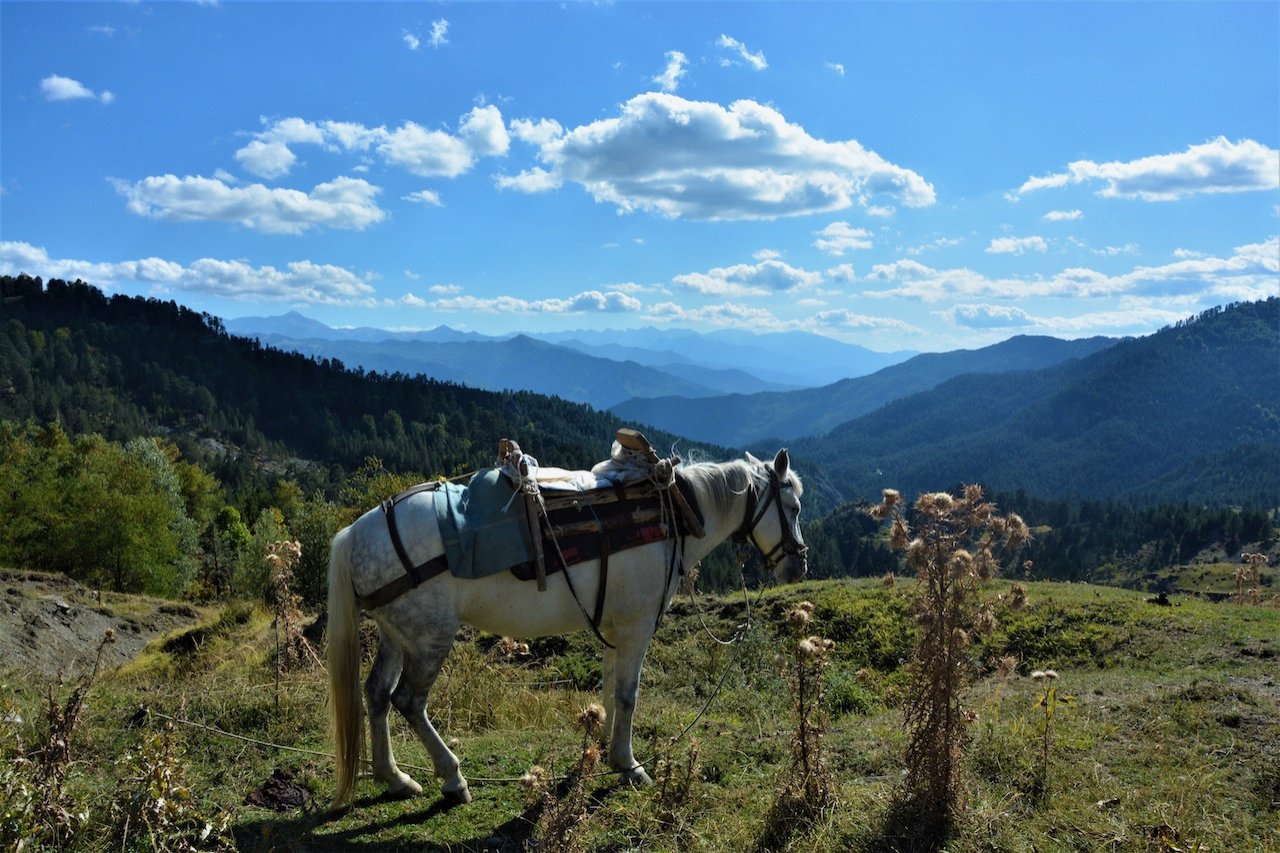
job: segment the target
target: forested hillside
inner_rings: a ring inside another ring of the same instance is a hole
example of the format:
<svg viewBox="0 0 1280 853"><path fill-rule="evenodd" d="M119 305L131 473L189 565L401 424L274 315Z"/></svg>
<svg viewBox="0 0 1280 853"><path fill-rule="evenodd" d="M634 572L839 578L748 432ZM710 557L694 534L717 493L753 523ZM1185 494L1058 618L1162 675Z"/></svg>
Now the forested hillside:
<svg viewBox="0 0 1280 853"><path fill-rule="evenodd" d="M1280 504L1280 298L1215 309L1144 338L1123 341L1091 356L1038 371L957 377L930 391L900 399L821 438L793 443L792 450L846 498L875 498L884 486L905 492L952 487L958 482L979 482L996 491L1022 490L1044 498L1129 498L1141 500L1265 506Z"/></svg>
<svg viewBox="0 0 1280 853"><path fill-rule="evenodd" d="M513 437L547 464L587 467L606 455L619 418L564 400L523 392L494 393L401 374L384 375L347 369L340 361L305 358L228 334L218 319L169 302L118 295L108 297L90 285L51 280L43 290L38 279L4 277L0 339L0 419L58 421L70 433L95 432L120 441L159 430L186 448L192 438L207 438L259 454L299 457L333 467L332 482L374 456L393 469L452 474L488 463L501 436ZM671 435L650 436L660 447L674 441Z"/></svg>

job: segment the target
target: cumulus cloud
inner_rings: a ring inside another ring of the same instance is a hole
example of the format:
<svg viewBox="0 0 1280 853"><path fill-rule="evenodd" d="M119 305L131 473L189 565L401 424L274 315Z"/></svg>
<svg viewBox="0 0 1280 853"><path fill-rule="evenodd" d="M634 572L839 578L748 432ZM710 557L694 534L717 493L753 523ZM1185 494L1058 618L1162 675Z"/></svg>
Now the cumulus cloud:
<svg viewBox="0 0 1280 853"><path fill-rule="evenodd" d="M687 58L682 52L673 50L666 53L667 64L663 72L653 77L652 81L658 84L664 92L673 92L678 86L680 78L686 73Z"/></svg>
<svg viewBox="0 0 1280 853"><path fill-rule="evenodd" d="M541 119L536 121L528 119L515 119L510 122L510 133L520 141L535 145L543 145L563 135L564 131L562 126L556 121L552 119Z"/></svg>
<svg viewBox="0 0 1280 853"><path fill-rule="evenodd" d="M846 251L860 249L868 249L872 247L871 235L866 229L853 227L848 222L838 221L830 224L820 231L814 233L818 235L818 239L812 244L821 251L841 257Z"/></svg>
<svg viewBox="0 0 1280 853"><path fill-rule="evenodd" d="M127 283L151 285L156 292L182 292L203 294L238 300L323 304L365 304L372 301L376 291L365 279L345 268L303 260L290 263L282 269L270 265L255 267L242 261L202 258L187 265L156 257L116 262L97 262L51 258L45 249L22 242L0 242L0 274L13 275L22 272L47 278L82 279L109 290Z"/></svg>
<svg viewBox="0 0 1280 853"><path fill-rule="evenodd" d="M320 146L330 151L375 152L387 163L422 177L456 177L470 170L481 157L505 155L509 149L510 137L500 112L495 105L476 106L460 117L457 133L426 128L412 121L390 130L385 127L369 127L353 122L326 121L315 123L296 117L269 122L264 118L265 128L234 155L241 166L259 177L275 179L288 173L298 159L291 146L307 144Z"/></svg>
<svg viewBox="0 0 1280 853"><path fill-rule="evenodd" d="M195 176L178 177L168 174L145 178L133 183L114 179L113 185L127 200L127 209L137 215L169 221L227 221L267 233L300 234L314 227L350 230L362 230L383 220L386 214L373 200L381 189L361 179L341 177L317 185L308 193L291 189L269 188L261 184L232 186L218 179Z"/></svg>
<svg viewBox="0 0 1280 853"><path fill-rule="evenodd" d="M417 51L421 44L420 39L413 33L407 30L402 30L402 38L407 47L412 51Z"/></svg>
<svg viewBox="0 0 1280 853"><path fill-rule="evenodd" d="M1055 210L1046 212L1042 218L1047 221L1075 221L1083 218L1083 212L1077 209L1071 210Z"/></svg>
<svg viewBox="0 0 1280 853"><path fill-rule="evenodd" d="M845 74L845 69L844 64L828 61L823 63L825 68L839 76L843 77Z"/></svg>
<svg viewBox="0 0 1280 853"><path fill-rule="evenodd" d="M449 22L445 19L439 19L432 22L431 31L428 37L429 44L434 48L438 48L445 44L448 44L447 34L449 27Z"/></svg>
<svg viewBox="0 0 1280 853"><path fill-rule="evenodd" d="M622 214L640 210L675 218L710 220L762 220L840 210L882 195L912 207L934 204L934 188L917 173L888 162L854 140L829 142L812 137L772 108L749 100L737 101L726 108L714 103L692 101L670 94L654 92L637 95L623 105L620 115L575 128L540 145L538 156L545 165L504 180L500 185L525 191L552 190L567 181L579 184L598 201L615 205Z"/></svg>
<svg viewBox="0 0 1280 853"><path fill-rule="evenodd" d="M797 268L774 258L767 258L755 264L739 264L727 267L713 268L705 273L690 273L675 276L672 280L674 284L694 292L706 295L729 296L756 296L797 291L814 287L822 282L822 274Z"/></svg>
<svg viewBox="0 0 1280 853"><path fill-rule="evenodd" d="M40 85L41 95L48 101L59 101L84 99L97 100L106 105L114 101L114 95L109 91L95 92L74 79L54 74L43 78Z"/></svg>
<svg viewBox="0 0 1280 853"><path fill-rule="evenodd" d="M1022 194L1042 189L1099 181L1106 185L1096 194L1109 198L1141 199L1147 201L1172 201L1199 194L1268 190L1280 188L1280 151L1249 139L1233 142L1221 136L1202 144L1191 146L1184 152L1150 156L1131 161L1099 163L1086 159L1068 164L1067 171L1028 179L1016 192Z"/></svg>
<svg viewBox="0 0 1280 853"><path fill-rule="evenodd" d="M717 46L729 50L743 62L749 65L755 70L762 71L769 67L762 51L752 53L744 43L722 33L717 41ZM722 65L736 64L736 60L728 59L722 59Z"/></svg>
<svg viewBox="0 0 1280 853"><path fill-rule="evenodd" d="M991 254L1022 254L1028 251L1034 251L1042 253L1047 252L1047 244L1043 237L1037 236L1028 237L1005 237L992 239L990 244L984 251Z"/></svg>

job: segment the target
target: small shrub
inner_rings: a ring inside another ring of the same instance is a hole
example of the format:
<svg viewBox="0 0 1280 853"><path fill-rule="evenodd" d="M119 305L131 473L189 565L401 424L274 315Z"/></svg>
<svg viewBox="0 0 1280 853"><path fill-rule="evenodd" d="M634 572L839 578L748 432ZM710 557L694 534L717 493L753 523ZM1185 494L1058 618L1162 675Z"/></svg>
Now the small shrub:
<svg viewBox="0 0 1280 853"><path fill-rule="evenodd" d="M130 844L145 838L149 849L158 851L234 850L234 839L228 834L232 815L225 812L213 817L205 817L200 811L192 793L183 781L183 765L178 755L173 724L167 722L161 731L145 736L136 755L126 754L120 761L123 773L111 805L112 840L121 849L128 849Z"/></svg>

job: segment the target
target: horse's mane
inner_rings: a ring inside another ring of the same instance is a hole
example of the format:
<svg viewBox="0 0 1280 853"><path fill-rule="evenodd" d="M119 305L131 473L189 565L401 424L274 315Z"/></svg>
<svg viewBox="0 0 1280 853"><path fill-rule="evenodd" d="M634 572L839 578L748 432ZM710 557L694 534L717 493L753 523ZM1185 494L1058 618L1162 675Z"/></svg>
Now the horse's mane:
<svg viewBox="0 0 1280 853"><path fill-rule="evenodd" d="M690 480L700 495L706 495L720 513L725 513L732 509L735 498L746 492L751 485L761 488L767 486L769 474L768 463L754 463L740 458L726 462L701 462L681 465L679 471ZM793 470L789 470L787 478L797 498L801 496L803 487L799 477Z"/></svg>

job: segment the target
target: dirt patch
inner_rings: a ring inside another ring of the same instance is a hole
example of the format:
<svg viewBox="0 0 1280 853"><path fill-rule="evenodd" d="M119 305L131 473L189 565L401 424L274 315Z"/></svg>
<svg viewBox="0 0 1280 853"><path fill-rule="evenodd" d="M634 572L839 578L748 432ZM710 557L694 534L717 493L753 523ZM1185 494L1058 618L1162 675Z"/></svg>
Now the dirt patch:
<svg viewBox="0 0 1280 853"><path fill-rule="evenodd" d="M96 592L68 578L49 574L0 569L0 670L46 677L75 678L92 670L98 649L109 629L116 639L102 650L101 669L108 669L129 661L156 637L199 620L201 612L191 605L159 599Z"/></svg>

